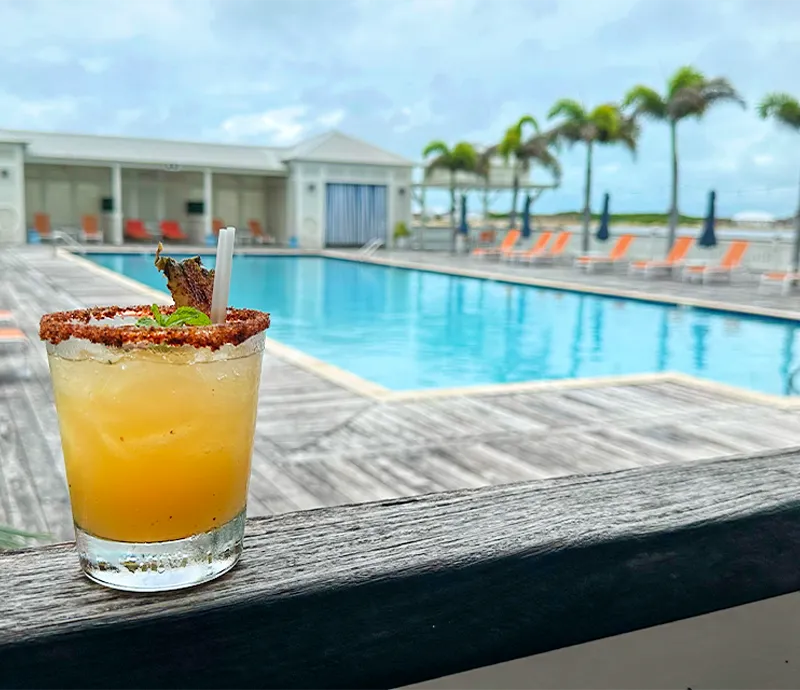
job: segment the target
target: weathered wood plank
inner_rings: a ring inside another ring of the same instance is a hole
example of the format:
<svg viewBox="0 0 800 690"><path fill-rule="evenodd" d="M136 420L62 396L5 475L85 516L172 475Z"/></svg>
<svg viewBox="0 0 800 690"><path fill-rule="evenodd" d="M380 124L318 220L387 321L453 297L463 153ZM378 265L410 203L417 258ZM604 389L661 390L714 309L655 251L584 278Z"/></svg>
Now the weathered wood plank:
<svg viewBox="0 0 800 690"><path fill-rule="evenodd" d="M800 496L800 449L792 452L512 485L292 514L248 522L244 559L229 575L205 587L162 595L127 595L100 588L81 577L70 545L0 555L0 685L7 687L106 687L110 677L118 687L392 688L781 595L800 589Z"/></svg>

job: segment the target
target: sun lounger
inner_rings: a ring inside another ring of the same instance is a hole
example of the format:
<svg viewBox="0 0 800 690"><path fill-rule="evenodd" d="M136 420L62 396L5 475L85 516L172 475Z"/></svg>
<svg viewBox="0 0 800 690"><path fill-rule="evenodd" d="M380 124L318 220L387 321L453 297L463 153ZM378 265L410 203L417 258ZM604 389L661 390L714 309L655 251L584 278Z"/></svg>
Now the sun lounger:
<svg viewBox="0 0 800 690"><path fill-rule="evenodd" d="M676 268L682 266L686 256L694 241L693 237L680 237L675 240L672 248L664 260L635 261L630 264L629 269L629 273L634 274L640 273L646 277L653 275L669 275Z"/></svg>
<svg viewBox="0 0 800 690"><path fill-rule="evenodd" d="M151 241L154 239L147 230L142 220L138 219L127 219L125 223L124 234L126 239L141 241Z"/></svg>
<svg viewBox="0 0 800 690"><path fill-rule="evenodd" d="M51 222L50 217L48 213L36 212L33 218L34 229L38 235L41 241L52 241Z"/></svg>
<svg viewBox="0 0 800 690"><path fill-rule="evenodd" d="M214 218L212 221L212 233L215 238L217 238L220 232L226 225L224 221L218 218Z"/></svg>
<svg viewBox="0 0 800 690"><path fill-rule="evenodd" d="M81 220L81 240L88 242L101 242L103 238L99 228L99 223L97 215L84 215Z"/></svg>
<svg viewBox="0 0 800 690"><path fill-rule="evenodd" d="M500 259L504 261L521 261L528 257L544 252L546 246L552 237L552 232L542 232L530 248L522 250L510 250L501 254Z"/></svg>
<svg viewBox="0 0 800 690"><path fill-rule="evenodd" d="M22 330L14 326L0 326L0 361L4 366L6 362L3 352L7 346L16 347L22 350L22 362L19 364L11 360L10 369L19 373L21 377L26 378L30 375L30 368L28 359L29 341L27 337ZM4 374L5 366L0 369L0 374ZM9 321L13 319L13 315L7 320Z"/></svg>
<svg viewBox="0 0 800 690"><path fill-rule="evenodd" d="M692 281L696 280L701 281L705 284L712 281L717 278L730 281L733 273L741 268L742 259L749 246L749 241L733 241L718 265L688 265L683 268L682 276L684 280Z"/></svg>
<svg viewBox="0 0 800 690"><path fill-rule="evenodd" d="M252 242L264 244L275 244L275 239L262 228L261 222L255 219L250 219L247 224L250 231L250 238Z"/></svg>
<svg viewBox="0 0 800 690"><path fill-rule="evenodd" d="M510 252L518 240L521 234L519 230L510 230L506 235L500 245L495 247L474 249L471 254L473 256L485 258L490 257L498 257L504 253Z"/></svg>
<svg viewBox="0 0 800 690"><path fill-rule="evenodd" d="M794 285L800 283L800 274L792 271L774 271L762 274L760 278L759 287L760 291L767 287L776 286L780 287L782 294L788 294Z"/></svg>
<svg viewBox="0 0 800 690"><path fill-rule="evenodd" d="M536 264L546 264L553 263L564 255L565 250L572 236L571 232L565 231L558 234L551 248L540 253L525 257L521 261L525 263Z"/></svg>
<svg viewBox="0 0 800 690"><path fill-rule="evenodd" d="M178 221L170 220L165 220L160 222L159 226L163 239L172 241L183 242L188 240L190 237L183 232Z"/></svg>
<svg viewBox="0 0 800 690"><path fill-rule="evenodd" d="M630 246L635 237L629 234L620 236L608 255L583 255L576 258L574 266L585 269L588 273L601 268L612 268L616 265L624 261Z"/></svg>

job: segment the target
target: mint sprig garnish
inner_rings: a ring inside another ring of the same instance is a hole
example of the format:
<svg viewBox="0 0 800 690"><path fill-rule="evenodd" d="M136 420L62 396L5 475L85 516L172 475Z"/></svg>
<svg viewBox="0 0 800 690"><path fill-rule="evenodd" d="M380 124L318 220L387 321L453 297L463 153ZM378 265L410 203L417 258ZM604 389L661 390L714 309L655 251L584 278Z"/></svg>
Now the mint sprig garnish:
<svg viewBox="0 0 800 690"><path fill-rule="evenodd" d="M142 317L137 320L136 326L152 328L164 327L168 328L172 327L189 326L206 326L211 325L211 321L208 315L199 310L192 307L184 306L179 307L171 314L162 314L155 303L151 307L152 316Z"/></svg>

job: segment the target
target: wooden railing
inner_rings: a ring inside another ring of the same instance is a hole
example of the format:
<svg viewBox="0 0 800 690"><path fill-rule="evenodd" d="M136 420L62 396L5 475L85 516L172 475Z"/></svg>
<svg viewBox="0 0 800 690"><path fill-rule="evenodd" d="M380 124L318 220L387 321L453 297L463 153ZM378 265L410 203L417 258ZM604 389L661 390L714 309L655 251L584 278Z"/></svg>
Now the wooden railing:
<svg viewBox="0 0 800 690"><path fill-rule="evenodd" d="M68 544L0 555L0 687L159 687L391 688L418 682L800 590L800 450L782 453L526 483L298 513L249 521L244 560L228 576L195 590L159 595L124 595L91 584L79 574L74 553Z"/></svg>

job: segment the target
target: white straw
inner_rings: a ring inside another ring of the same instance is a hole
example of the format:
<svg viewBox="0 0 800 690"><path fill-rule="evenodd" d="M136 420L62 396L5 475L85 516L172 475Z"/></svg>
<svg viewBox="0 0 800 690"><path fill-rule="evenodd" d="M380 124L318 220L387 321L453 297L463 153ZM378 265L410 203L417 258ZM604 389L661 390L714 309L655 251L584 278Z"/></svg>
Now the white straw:
<svg viewBox="0 0 800 690"><path fill-rule="evenodd" d="M235 227L227 227L220 230L218 239L212 300L210 317L213 324L225 323L228 304L232 268L235 231Z"/></svg>

